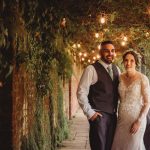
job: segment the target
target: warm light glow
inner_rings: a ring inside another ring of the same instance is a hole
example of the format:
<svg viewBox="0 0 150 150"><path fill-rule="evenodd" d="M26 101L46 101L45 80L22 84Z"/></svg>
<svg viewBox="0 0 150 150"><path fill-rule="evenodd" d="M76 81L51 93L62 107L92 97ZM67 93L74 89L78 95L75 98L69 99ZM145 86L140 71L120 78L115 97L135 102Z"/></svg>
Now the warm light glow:
<svg viewBox="0 0 150 150"><path fill-rule="evenodd" d="M79 44L77 44L77 47L80 48L82 46Z"/></svg>
<svg viewBox="0 0 150 150"><path fill-rule="evenodd" d="M100 23L103 24L107 21L106 20L105 17L101 17L100 19Z"/></svg>
<svg viewBox="0 0 150 150"><path fill-rule="evenodd" d="M127 41L128 39L125 35L123 38L124 41Z"/></svg>
<svg viewBox="0 0 150 150"><path fill-rule="evenodd" d="M96 60L96 57L94 55L93 59Z"/></svg>
<svg viewBox="0 0 150 150"><path fill-rule="evenodd" d="M99 43L98 47L99 51L101 49L101 45Z"/></svg>
<svg viewBox="0 0 150 150"><path fill-rule="evenodd" d="M98 60L100 57L100 55L98 53L96 57L97 57Z"/></svg>
<svg viewBox="0 0 150 150"><path fill-rule="evenodd" d="M99 37L99 33L95 33L95 37L98 38Z"/></svg>
<svg viewBox="0 0 150 150"><path fill-rule="evenodd" d="M146 32L145 36L148 37L150 35L149 32Z"/></svg>
<svg viewBox="0 0 150 150"><path fill-rule="evenodd" d="M76 48L76 44L72 44L74 45L71 47Z"/></svg>
<svg viewBox="0 0 150 150"><path fill-rule="evenodd" d="M84 53L84 57L87 57L87 53Z"/></svg>
<svg viewBox="0 0 150 150"><path fill-rule="evenodd" d="M88 60L89 64L91 61L89 58Z"/></svg>
<svg viewBox="0 0 150 150"><path fill-rule="evenodd" d="M124 42L123 40L121 43L122 46L125 46L126 44L125 40Z"/></svg>
<svg viewBox="0 0 150 150"><path fill-rule="evenodd" d="M96 51L92 50L92 54L93 53Z"/></svg>
<svg viewBox="0 0 150 150"><path fill-rule="evenodd" d="M95 63L95 61L92 62Z"/></svg>
<svg viewBox="0 0 150 150"><path fill-rule="evenodd" d="M82 52L79 52L79 56L82 56Z"/></svg>
<svg viewBox="0 0 150 150"><path fill-rule="evenodd" d="M84 58L80 59L83 61L86 59Z"/></svg>

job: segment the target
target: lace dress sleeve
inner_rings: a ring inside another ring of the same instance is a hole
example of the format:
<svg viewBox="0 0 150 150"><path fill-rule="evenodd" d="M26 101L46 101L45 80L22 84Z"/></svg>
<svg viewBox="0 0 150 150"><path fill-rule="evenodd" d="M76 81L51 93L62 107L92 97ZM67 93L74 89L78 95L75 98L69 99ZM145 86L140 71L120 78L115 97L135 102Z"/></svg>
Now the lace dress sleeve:
<svg viewBox="0 0 150 150"><path fill-rule="evenodd" d="M149 110L150 106L150 87L148 78L144 75L143 77L142 75L141 90L143 101L143 106L139 115L138 120L139 121L141 122L146 116Z"/></svg>

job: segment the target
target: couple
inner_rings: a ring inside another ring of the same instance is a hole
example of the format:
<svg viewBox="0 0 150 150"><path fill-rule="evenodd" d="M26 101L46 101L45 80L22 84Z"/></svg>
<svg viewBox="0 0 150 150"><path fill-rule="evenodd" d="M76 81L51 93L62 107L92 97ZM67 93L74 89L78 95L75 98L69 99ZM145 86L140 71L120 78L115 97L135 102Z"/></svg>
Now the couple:
<svg viewBox="0 0 150 150"><path fill-rule="evenodd" d="M149 109L150 101L150 92L149 81L147 77L140 72L136 71L136 67L138 64L138 58L137 54L133 51L127 51L123 56L123 63L126 71L121 74L119 68L112 64L115 56L115 48L112 41L105 41L101 43L101 49L100 51L101 59L93 64L88 66L84 71L79 84L77 92L78 101L89 121L90 127L89 135L91 150L145 150L143 139L144 134L146 126L146 117ZM119 98L119 104L117 103ZM116 113L118 113L118 118L116 114Z"/></svg>

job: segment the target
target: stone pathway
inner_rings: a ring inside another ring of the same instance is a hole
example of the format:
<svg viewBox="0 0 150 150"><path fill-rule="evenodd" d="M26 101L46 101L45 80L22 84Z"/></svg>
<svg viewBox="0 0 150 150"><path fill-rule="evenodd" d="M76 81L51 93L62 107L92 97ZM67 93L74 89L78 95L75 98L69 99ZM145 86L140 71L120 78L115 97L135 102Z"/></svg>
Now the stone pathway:
<svg viewBox="0 0 150 150"><path fill-rule="evenodd" d="M81 109L79 109L76 114L74 118L71 121L70 130L70 134L69 139L66 140L62 142L62 143L58 149L61 150L90 150L89 141L88 136L89 138L89 127L87 119L84 115Z"/></svg>

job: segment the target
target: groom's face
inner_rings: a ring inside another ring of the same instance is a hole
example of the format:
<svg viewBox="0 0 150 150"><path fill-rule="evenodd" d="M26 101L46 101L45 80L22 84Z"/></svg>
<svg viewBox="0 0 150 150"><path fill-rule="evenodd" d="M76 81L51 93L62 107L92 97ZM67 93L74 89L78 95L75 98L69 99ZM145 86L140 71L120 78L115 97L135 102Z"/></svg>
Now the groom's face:
<svg viewBox="0 0 150 150"><path fill-rule="evenodd" d="M102 62L103 61L107 64L111 64L113 61L116 55L114 46L111 44L107 44L102 46L100 52Z"/></svg>

